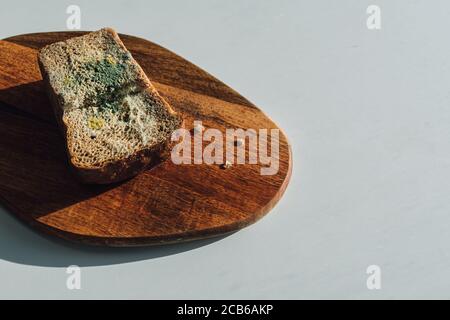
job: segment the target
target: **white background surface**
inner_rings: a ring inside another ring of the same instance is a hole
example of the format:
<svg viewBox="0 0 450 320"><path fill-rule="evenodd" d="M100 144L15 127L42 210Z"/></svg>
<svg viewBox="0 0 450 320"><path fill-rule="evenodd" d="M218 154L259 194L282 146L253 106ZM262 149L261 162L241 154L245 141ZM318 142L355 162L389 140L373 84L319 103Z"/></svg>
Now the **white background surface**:
<svg viewBox="0 0 450 320"><path fill-rule="evenodd" d="M292 144L294 156L293 176L285 195L278 205L259 223L223 239L178 246L124 250L96 249L74 246L44 238L24 226L4 210L0 210L0 298L341 298L450 298L450 89L450 48L448 38L450 23L450 3L446 1L367 1L363 0L319 1L97 1L2 1L0 16L0 38L23 33L66 29L66 5L78 4L82 11L82 29L89 30L111 25L120 32L147 38L177 53L216 76L259 106L285 130ZM378 4L382 11L382 30L371 31L366 28L366 9L369 4ZM67 290L65 268L72 264L82 266L82 290ZM379 264L382 272L382 290L374 291L366 288L366 267Z"/></svg>

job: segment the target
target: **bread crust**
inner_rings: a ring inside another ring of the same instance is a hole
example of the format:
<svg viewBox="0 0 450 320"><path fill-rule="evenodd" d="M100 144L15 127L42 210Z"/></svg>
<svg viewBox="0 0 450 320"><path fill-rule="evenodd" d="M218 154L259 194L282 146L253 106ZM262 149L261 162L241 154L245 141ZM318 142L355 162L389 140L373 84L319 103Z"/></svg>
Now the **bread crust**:
<svg viewBox="0 0 450 320"><path fill-rule="evenodd" d="M49 78L49 73L40 56L40 50L38 58L38 63L45 85L47 94L50 100L58 125L64 136L66 150L71 168L81 182L89 184L106 184L119 182L130 178L138 174L149 167L153 167L165 160L169 155L173 144L170 137L158 144L138 151L126 158L114 161L107 162L102 167L89 167L76 165L73 161L73 156L68 147L67 134L68 128L63 119L64 110L53 87L51 86ZM179 118L179 128L184 127L184 122L180 115L176 113L164 98L160 95L152 84L139 64L131 57L138 67L139 73L139 79L142 83L142 88L158 98L171 115ZM116 32L110 28L102 29L110 33L121 47L126 48Z"/></svg>

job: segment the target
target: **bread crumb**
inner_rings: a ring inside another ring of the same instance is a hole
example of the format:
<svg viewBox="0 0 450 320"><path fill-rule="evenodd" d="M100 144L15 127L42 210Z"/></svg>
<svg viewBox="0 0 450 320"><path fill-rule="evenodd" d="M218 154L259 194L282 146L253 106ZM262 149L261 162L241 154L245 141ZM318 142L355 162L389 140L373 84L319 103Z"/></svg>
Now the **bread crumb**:
<svg viewBox="0 0 450 320"><path fill-rule="evenodd" d="M231 167L232 165L230 161L225 161L225 163L220 165L221 169L227 169Z"/></svg>

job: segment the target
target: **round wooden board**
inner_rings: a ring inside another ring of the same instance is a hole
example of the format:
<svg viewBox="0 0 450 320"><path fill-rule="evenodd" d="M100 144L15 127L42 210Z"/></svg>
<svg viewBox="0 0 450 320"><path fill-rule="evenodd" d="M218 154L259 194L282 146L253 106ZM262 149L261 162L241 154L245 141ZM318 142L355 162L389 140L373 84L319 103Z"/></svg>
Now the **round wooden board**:
<svg viewBox="0 0 450 320"><path fill-rule="evenodd" d="M221 235L238 230L256 221L269 211L282 196L291 175L292 159L290 147L284 134L280 130L279 171L273 175L260 175L261 164L239 164L223 170L217 165L198 164L174 165L170 159L128 181L108 186L92 186L80 184L69 170L62 136L58 130L50 105L44 90L42 80L37 64L37 49L48 44L82 34L86 32L51 32L15 36L0 41L0 137L0 199L7 208L30 225L47 233L73 241L96 245L119 246L135 246L179 242ZM264 113L242 96L204 71L172 52L146 40L126 35L119 35L162 96L184 117L187 129L192 129L194 120L201 120L206 128L216 128L224 132L226 128L274 129L278 128Z"/></svg>

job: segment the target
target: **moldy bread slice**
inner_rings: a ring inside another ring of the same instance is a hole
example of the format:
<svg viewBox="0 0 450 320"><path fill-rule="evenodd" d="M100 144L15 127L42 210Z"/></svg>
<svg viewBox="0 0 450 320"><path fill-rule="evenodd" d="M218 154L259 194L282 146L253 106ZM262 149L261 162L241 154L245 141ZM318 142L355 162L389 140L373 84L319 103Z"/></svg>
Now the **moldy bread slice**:
<svg viewBox="0 0 450 320"><path fill-rule="evenodd" d="M39 51L39 65L59 124L65 136L68 156L71 164L82 181L88 183L112 183L132 177L149 165L155 164L169 152L171 132L182 126L182 119L156 91L141 68L124 45L115 31L108 27L88 34L48 45Z"/></svg>

